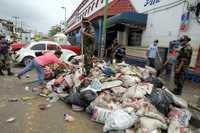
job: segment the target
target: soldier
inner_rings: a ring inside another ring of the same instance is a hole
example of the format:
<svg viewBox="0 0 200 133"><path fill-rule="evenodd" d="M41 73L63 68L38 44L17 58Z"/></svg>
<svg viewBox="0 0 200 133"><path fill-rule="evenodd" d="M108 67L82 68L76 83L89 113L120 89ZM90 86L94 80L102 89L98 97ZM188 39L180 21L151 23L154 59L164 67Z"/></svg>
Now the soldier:
<svg viewBox="0 0 200 133"><path fill-rule="evenodd" d="M173 93L177 95L181 95L182 94L182 90L184 83L184 74L185 70L189 67L192 55L192 48L190 44L188 43L191 41L191 37L190 39L187 35L183 36L182 41L181 39L182 48L178 51L177 60L175 68L175 73L174 80L176 87L173 91Z"/></svg>
<svg viewBox="0 0 200 133"><path fill-rule="evenodd" d="M83 51L82 51L84 55L84 65L86 73L86 75L89 75L90 71L90 70L92 67L92 58L95 48L94 49L95 45L95 31L93 27L89 21L88 18L83 18L82 23L82 27L80 32L81 32L83 46L82 46Z"/></svg>
<svg viewBox="0 0 200 133"><path fill-rule="evenodd" d="M0 75L4 75L3 71L4 69L7 70L7 74L9 75L13 75L13 73L11 71L11 59L9 51L9 45L7 41L5 40L5 36L1 34L0 35Z"/></svg>

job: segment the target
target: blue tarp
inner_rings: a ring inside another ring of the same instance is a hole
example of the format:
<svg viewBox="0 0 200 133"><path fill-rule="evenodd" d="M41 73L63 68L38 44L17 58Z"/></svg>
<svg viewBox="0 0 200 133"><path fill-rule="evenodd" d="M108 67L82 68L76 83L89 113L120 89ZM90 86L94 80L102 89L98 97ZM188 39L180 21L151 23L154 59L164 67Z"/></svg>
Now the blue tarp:
<svg viewBox="0 0 200 133"><path fill-rule="evenodd" d="M124 12L119 14L118 14L108 19L108 27L112 27L114 25L123 23L132 24L138 24L144 26L146 26L147 20L147 15L145 14L133 12Z"/></svg>

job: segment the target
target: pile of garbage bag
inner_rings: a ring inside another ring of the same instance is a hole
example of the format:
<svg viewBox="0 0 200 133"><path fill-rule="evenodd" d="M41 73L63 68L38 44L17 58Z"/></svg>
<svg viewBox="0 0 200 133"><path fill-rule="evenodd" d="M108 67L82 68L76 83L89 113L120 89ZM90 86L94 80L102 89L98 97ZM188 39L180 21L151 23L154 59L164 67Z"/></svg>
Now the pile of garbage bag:
<svg viewBox="0 0 200 133"><path fill-rule="evenodd" d="M85 111L91 114L91 120L98 123L104 124L102 131L104 132L115 133L119 132L128 133L160 133L163 131L170 133L187 133L191 131L188 127L191 114L188 110L187 103L182 99L176 96L167 89L162 79L156 77L156 70L147 66L145 68L129 65L123 62L123 63L108 65L102 60L96 61L93 63L93 67L89 76L85 76L84 73L83 65L71 62L69 69L65 71L55 78L49 81L46 86L46 90L49 94L54 93L64 102L71 105L74 111Z"/></svg>

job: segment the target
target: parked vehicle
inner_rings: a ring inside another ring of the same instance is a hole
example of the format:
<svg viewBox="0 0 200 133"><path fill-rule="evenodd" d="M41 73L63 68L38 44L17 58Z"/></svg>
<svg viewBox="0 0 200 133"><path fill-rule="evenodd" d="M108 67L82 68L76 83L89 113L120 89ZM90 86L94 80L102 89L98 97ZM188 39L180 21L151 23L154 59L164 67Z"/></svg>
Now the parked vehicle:
<svg viewBox="0 0 200 133"><path fill-rule="evenodd" d="M67 40L67 44L60 44L62 45L59 44L62 49L70 50L76 53L76 54L80 54L81 52L81 50L79 46L75 46L71 45ZM24 47L26 47L26 44L19 42L13 42L15 43L11 44L11 52L15 54L17 51Z"/></svg>
<svg viewBox="0 0 200 133"><path fill-rule="evenodd" d="M65 49L61 48L59 44L55 42L47 41L42 41L38 42L34 42L29 45L26 45L28 46L22 48L18 51L16 53L12 58L14 58L12 59L18 63L23 63L25 65L29 64L33 58L40 55L50 51L54 51L59 48L61 49L63 53L61 57L62 60L66 62L67 62L68 58L74 55L76 55L76 53L70 50Z"/></svg>

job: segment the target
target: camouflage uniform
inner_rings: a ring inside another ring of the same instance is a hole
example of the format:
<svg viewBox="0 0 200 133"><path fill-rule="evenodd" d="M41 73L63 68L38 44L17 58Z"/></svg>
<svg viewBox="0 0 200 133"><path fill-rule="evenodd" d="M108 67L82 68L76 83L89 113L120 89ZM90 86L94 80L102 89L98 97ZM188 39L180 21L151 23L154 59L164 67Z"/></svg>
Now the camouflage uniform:
<svg viewBox="0 0 200 133"><path fill-rule="evenodd" d="M176 71L175 74L174 81L177 88L174 89L176 90L174 90L176 94L180 95L182 93L182 89L184 84L184 74L188 67L189 67L192 55L192 47L188 44L185 45L187 46L182 47L178 53L176 65L175 70L177 70L178 69L180 64L183 62L183 64L180 70L181 71L177 73Z"/></svg>
<svg viewBox="0 0 200 133"><path fill-rule="evenodd" d="M7 70L8 74L8 75L12 75L13 73L11 71L11 59L9 51L9 46L8 42L4 41L6 42L1 43L0 46L0 70L1 76L3 74L2 70Z"/></svg>
<svg viewBox="0 0 200 133"><path fill-rule="evenodd" d="M93 38L86 35L83 35L83 46L84 62L85 69L87 76L90 72L91 67L92 69L92 58L94 50L95 41L95 37ZM85 32L94 36L95 36L95 32L94 28L90 25L86 27L84 31Z"/></svg>

